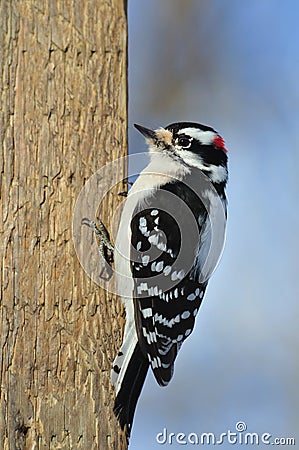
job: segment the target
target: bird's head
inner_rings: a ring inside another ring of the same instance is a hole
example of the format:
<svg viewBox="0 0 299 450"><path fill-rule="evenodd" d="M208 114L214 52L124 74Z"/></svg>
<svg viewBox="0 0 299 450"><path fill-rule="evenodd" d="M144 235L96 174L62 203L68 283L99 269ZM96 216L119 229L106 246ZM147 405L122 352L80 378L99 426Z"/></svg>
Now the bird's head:
<svg viewBox="0 0 299 450"><path fill-rule="evenodd" d="M201 170L215 183L222 183L227 181L227 152L223 138L211 127L192 122L179 122L168 125L164 128L159 128L154 130L135 124L135 128L143 134L149 147L151 153L161 152L175 160L180 162L190 168L195 167Z"/></svg>

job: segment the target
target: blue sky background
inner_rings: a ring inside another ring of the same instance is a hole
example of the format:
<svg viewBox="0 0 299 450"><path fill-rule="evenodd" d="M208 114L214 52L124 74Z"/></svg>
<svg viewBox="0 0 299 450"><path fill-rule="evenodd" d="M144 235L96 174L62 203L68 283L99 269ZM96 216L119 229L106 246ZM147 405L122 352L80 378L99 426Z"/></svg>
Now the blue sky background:
<svg viewBox="0 0 299 450"><path fill-rule="evenodd" d="M135 122L147 126L159 127L175 121L194 121L214 126L226 140L230 160L229 215L226 246L220 265L211 280L192 335L183 345L176 363L174 377L168 388L160 388L149 373L137 408L129 450L171 448L183 448L177 444L160 446L154 438L165 427L171 432L211 432L218 434L234 428L237 421L246 421L248 432L269 433L276 437L296 437L299 449L299 357L298 321L299 315L299 238L299 143L298 134L299 112L299 3L295 0L252 0L246 3L235 0L129 0L129 140L131 153L145 150L143 139L131 125ZM235 449L245 447L236 443Z"/></svg>

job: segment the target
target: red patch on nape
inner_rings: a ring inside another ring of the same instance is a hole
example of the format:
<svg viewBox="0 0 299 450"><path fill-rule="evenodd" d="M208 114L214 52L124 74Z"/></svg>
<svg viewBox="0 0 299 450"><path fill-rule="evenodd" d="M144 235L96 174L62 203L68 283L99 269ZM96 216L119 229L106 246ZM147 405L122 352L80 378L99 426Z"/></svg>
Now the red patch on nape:
<svg viewBox="0 0 299 450"><path fill-rule="evenodd" d="M225 146L225 142L223 138L222 137L218 135L213 141L213 144L218 148L219 148L225 152L227 152L227 150Z"/></svg>

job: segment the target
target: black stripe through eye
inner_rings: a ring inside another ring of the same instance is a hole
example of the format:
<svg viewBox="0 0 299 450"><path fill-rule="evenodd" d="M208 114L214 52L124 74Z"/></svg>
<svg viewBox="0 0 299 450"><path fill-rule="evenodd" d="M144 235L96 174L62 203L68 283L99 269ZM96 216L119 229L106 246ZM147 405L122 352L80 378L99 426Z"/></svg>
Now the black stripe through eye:
<svg viewBox="0 0 299 450"><path fill-rule="evenodd" d="M187 137L181 137L179 138L178 139L178 145L182 146L180 147L185 147L185 148L190 146L191 142L191 139Z"/></svg>

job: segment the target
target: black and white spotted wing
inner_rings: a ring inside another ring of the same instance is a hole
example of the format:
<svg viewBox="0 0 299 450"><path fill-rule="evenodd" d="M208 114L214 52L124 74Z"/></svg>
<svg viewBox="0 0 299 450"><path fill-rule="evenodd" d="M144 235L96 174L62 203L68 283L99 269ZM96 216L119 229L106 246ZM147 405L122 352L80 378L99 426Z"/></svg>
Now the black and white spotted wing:
<svg viewBox="0 0 299 450"><path fill-rule="evenodd" d="M190 257L186 264L184 257L180 262L178 257L181 251L181 225L185 220L183 208L178 205L174 219L164 208L157 208L157 193L147 201L146 208L140 211L136 210L131 223L132 238L131 267L134 283L134 312L139 344L144 355L148 359L156 379L160 385L166 385L172 377L174 361L183 342L192 332L196 316L205 292L207 281L201 284L196 279L194 267L190 267L190 260L195 261L203 225L208 216L200 202L195 203L197 208L191 212L199 219L196 233L184 244L184 250ZM161 206L161 190L159 191L160 198L158 202Z"/></svg>

